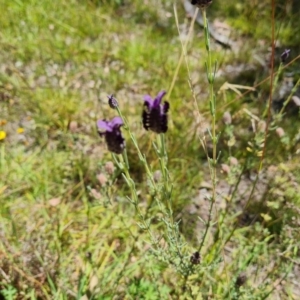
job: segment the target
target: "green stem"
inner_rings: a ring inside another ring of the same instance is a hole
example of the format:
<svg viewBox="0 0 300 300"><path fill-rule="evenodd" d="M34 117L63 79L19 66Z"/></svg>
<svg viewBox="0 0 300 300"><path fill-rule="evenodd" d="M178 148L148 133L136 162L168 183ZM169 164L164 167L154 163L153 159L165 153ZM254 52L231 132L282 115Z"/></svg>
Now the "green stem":
<svg viewBox="0 0 300 300"><path fill-rule="evenodd" d="M165 142L165 135L163 134L159 134L161 135L157 135L157 142L156 151L159 159L163 180L163 194L162 201L167 204L167 207L169 211L169 218L174 226L173 217L172 203L171 198L172 188L170 188L170 183L168 170L167 166L168 160L167 152Z"/></svg>
<svg viewBox="0 0 300 300"><path fill-rule="evenodd" d="M278 70L275 77L272 89L272 96L274 93L274 91L277 86L279 78L282 72L283 68L283 63L280 63ZM268 102L264 112L263 115L263 117L267 117L266 116L269 110L269 104L270 106L269 102Z"/></svg>
<svg viewBox="0 0 300 300"><path fill-rule="evenodd" d="M163 134L159 134L161 135L157 135L157 139L158 149L159 153L158 154L163 177L166 195L167 194L169 193L169 177L167 169L167 164L168 160L167 153L165 145L165 135Z"/></svg>
<svg viewBox="0 0 300 300"><path fill-rule="evenodd" d="M133 143L138 153L139 158L140 160L143 164L145 168L147 175L150 180L152 185L156 192L157 190L156 184L155 182L151 171L145 157L141 152L138 146L138 144L134 136L129 128L128 122L127 121L122 114L121 109L120 111L119 107L116 107L116 109L119 115L122 119L125 126L124 125L124 129L128 132ZM129 169L127 156L126 154L127 164L127 165Z"/></svg>
<svg viewBox="0 0 300 300"><path fill-rule="evenodd" d="M208 26L208 21L206 15L206 9L201 9L204 24L205 40L207 55L208 56L206 66L207 70L207 76L209 87L209 95L210 111L212 118L212 128L211 135L213 146L213 155L209 165L210 167L210 172L212 183L212 196L210 199L211 203L210 203L208 220L207 221L205 231L203 235L202 240L199 246L198 251L200 252L205 242L209 229L211 225L212 216L212 212L216 199L216 191L217 175L216 171L217 159L217 147L216 124L216 100L214 90L214 73L212 67L212 58L210 44L210 36Z"/></svg>
<svg viewBox="0 0 300 300"><path fill-rule="evenodd" d="M139 147L135 137L132 133L130 129L127 121L123 116L121 111L118 106L116 109L119 115L122 119L124 124L124 129L128 132L131 139L138 153L139 158L142 163L143 164L146 171L148 177L154 190L155 195L154 197L158 206L159 206L160 210L163 211L163 207L157 196L158 194L159 196L159 189L155 181L154 180L153 175L147 162L145 155L142 154ZM158 151L160 151L163 153L165 153L164 156L167 157L165 148L164 137L163 138L162 148L158 148ZM127 154L125 155L127 156L123 159L128 163ZM129 169L129 165L128 165L127 164L128 171ZM166 170L166 167L162 169ZM126 153L125 151L123 152Z"/></svg>
<svg viewBox="0 0 300 300"><path fill-rule="evenodd" d="M300 77L297 82L293 88L289 96L285 102L284 102L282 107L279 113L279 115L282 115L286 107L290 101L292 97L295 93L297 91L298 87L300 84Z"/></svg>
<svg viewBox="0 0 300 300"><path fill-rule="evenodd" d="M132 204L133 204L137 214L140 219L143 229L147 231L150 237L151 242L154 246L155 247L157 246L158 242L155 238L150 228L150 222L147 222L144 215L141 210L138 204L138 196L136 190L134 181L131 177L129 171L129 167L127 167L126 160L128 163L127 152L123 151L122 155L118 157L120 160L119 165L123 165L123 170L122 168L123 175L128 186L131 192L131 197L130 199Z"/></svg>

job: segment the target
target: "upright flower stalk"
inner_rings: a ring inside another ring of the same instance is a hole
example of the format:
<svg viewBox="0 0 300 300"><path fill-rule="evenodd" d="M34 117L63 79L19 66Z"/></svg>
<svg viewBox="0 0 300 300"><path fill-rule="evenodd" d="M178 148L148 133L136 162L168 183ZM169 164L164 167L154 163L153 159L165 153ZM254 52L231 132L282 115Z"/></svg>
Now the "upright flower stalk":
<svg viewBox="0 0 300 300"><path fill-rule="evenodd" d="M122 172L123 177L130 190L131 194L127 199L135 207L136 213L140 220L139 227L147 232L154 252L165 261L176 260L178 268L185 270L189 268L189 264L186 263L183 249L184 245L180 237L178 223L174 221L173 216L171 196L172 191L167 166L168 159L165 142L165 134L168 129L168 120L169 102L161 100L167 92L162 91L153 99L148 94L144 98L144 107L142 115L142 122L145 129L152 131L157 134L157 143L154 143L154 147L159 160L162 177L161 179L154 179L154 175L148 163L144 154L142 154L135 137L131 131L127 121L122 114L117 101L112 95L108 96L108 102L110 107L117 111L119 116L115 117L110 121L100 120L97 123L100 136L104 136L109 152L110 150L116 163ZM165 229L156 237L151 226L151 218L147 219L148 206L145 214L139 203L139 199L134 181L131 176L127 156L125 145L125 141L122 136L121 127L127 131L137 151L140 160L144 166L152 189L151 197L156 203L161 215L160 219ZM169 248L167 248L159 243L163 236Z"/></svg>
<svg viewBox="0 0 300 300"><path fill-rule="evenodd" d="M134 144L138 152L138 156L144 165L147 173L153 185L155 185L152 174L144 156L141 152L134 136L130 130L127 120L123 116L118 104L117 100L111 94L108 98L109 106L117 111L119 116L114 118L110 121L102 120L97 120L98 131L100 136L104 136L108 149L112 154L114 160L122 172L122 175L126 183L130 190L131 196L127 198L129 202L133 205L140 220L139 227L142 229L147 231L150 238L151 244L155 247L157 246L158 242L153 233L150 227L150 222L146 220L146 216L145 216L140 208L139 204L139 200L134 180L132 178L129 171L129 166L126 148L125 145L125 141L120 130L121 126L129 133L130 137Z"/></svg>
<svg viewBox="0 0 300 300"><path fill-rule="evenodd" d="M143 125L146 130L150 130L158 134L157 137L157 143L154 147L158 156L162 173L163 178L164 190L164 197L168 204L170 213L172 212L171 205L170 206L171 193L169 189L169 176L167 168L167 163L168 159L167 154L165 143L165 134L168 129L168 113L170 105L166 100L162 104L162 99L166 93L164 90L159 92L157 96L153 100L150 95L144 95L144 108L142 116L143 120Z"/></svg>
<svg viewBox="0 0 300 300"><path fill-rule="evenodd" d="M172 201L172 188L170 185L169 175L167 165L168 159L165 141L165 134L168 129L168 113L170 105L166 100L162 104L162 99L166 93L166 91L160 91L154 99L147 94L144 98L144 108L142 116L144 128L152 131L158 134L157 137L157 144L153 144L158 157L163 178L162 182L163 184L160 199L156 202L161 205L160 201L167 205L168 212L164 212L164 216L162 219L166 227L166 238L169 248L168 252L171 254L173 251L173 257L179 258L179 265L184 266L184 268L188 268L188 264L185 263L184 258L178 225L174 220L173 216Z"/></svg>
<svg viewBox="0 0 300 300"><path fill-rule="evenodd" d="M119 131L121 126L127 131L137 151L140 160L145 168L147 176L150 182L155 194L159 194L159 190L157 184L154 179L152 172L147 162L145 155L142 154L135 137L131 131L128 123L126 119L123 115L116 99L113 95L108 95L108 103L111 108L116 110L119 116L114 118L109 122L102 120L97 121L98 129L101 125L107 132L99 132L100 136L104 136L109 149L112 153L114 158L120 169L124 171L123 176L127 184L132 191L132 198L131 202L137 206L138 199L136 193L134 181L131 179L129 171L129 166L125 144L125 140L120 141L122 136ZM161 91L154 100L148 94L144 98L144 108L142 117L145 130L150 130L156 133L161 137L162 143L158 143L159 147L155 147L157 153L160 161L164 178L168 178L166 163L167 163L167 157L164 140L164 134L168 129L168 118L167 113L169 109L169 103L165 101L162 105L162 97L167 93L165 91ZM113 132L115 136L113 144L109 138ZM156 201L160 209L163 210L163 207L160 201ZM122 154L122 156L117 156L114 154Z"/></svg>
<svg viewBox="0 0 300 300"><path fill-rule="evenodd" d="M123 115L119 107L118 103L116 99L113 95L109 95L108 98L108 102L110 107L116 110L118 114L120 119L122 120L122 124L124 128L129 134L130 138L132 141L138 153L139 158L140 160L143 164L145 168L147 174L153 186L155 186L155 182L152 174L145 157L141 152L138 146L138 144L135 137L132 133L129 127L129 125L126 119ZM127 171L129 171L129 166L127 154L126 149L124 150L122 154L124 164L125 164Z"/></svg>

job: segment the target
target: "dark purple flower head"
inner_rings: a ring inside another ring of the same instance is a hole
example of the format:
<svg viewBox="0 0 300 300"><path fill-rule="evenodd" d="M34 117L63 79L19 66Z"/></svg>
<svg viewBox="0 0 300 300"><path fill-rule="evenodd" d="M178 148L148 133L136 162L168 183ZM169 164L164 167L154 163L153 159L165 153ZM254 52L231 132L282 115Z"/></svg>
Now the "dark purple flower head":
<svg viewBox="0 0 300 300"><path fill-rule="evenodd" d="M118 103L116 98L112 95L108 95L108 100L109 106L113 109L117 108L118 107Z"/></svg>
<svg viewBox="0 0 300 300"><path fill-rule="evenodd" d="M101 137L104 136L108 147L108 150L117 154L121 154L123 151L125 147L125 141L122 135L120 128L123 124L123 120L119 117L115 117L110 121L102 120L98 120L97 122L98 132Z"/></svg>
<svg viewBox="0 0 300 300"><path fill-rule="evenodd" d="M201 259L200 253L197 251L193 253L190 258L190 262L195 265L199 264Z"/></svg>
<svg viewBox="0 0 300 300"><path fill-rule="evenodd" d="M161 103L163 96L167 93L164 91L162 91L158 93L157 98L153 99L148 95L144 96L144 108L142 116L143 120L143 125L146 130L151 130L154 132L159 133L163 133L167 132L168 128L168 118L167 113L169 109L169 103L165 101L162 105Z"/></svg>
<svg viewBox="0 0 300 300"><path fill-rule="evenodd" d="M281 61L284 63L287 59L288 58L290 53L290 49L285 49L285 50L281 55Z"/></svg>
<svg viewBox="0 0 300 300"><path fill-rule="evenodd" d="M205 8L212 3L212 0L192 0L191 3L193 5L195 5L200 8L203 9Z"/></svg>

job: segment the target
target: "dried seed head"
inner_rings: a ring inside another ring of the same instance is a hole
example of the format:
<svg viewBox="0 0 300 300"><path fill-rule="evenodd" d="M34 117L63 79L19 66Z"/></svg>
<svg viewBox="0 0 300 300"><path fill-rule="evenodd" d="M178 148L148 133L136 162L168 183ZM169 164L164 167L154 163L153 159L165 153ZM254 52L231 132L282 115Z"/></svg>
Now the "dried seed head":
<svg viewBox="0 0 300 300"><path fill-rule="evenodd" d="M285 134L285 130L284 132L283 128L279 127L276 129L276 134L277 134L279 138L282 138Z"/></svg>
<svg viewBox="0 0 300 300"><path fill-rule="evenodd" d="M210 5L212 2L212 0L192 0L191 3L193 5L195 5L200 8L203 9Z"/></svg>
<svg viewBox="0 0 300 300"><path fill-rule="evenodd" d="M89 260L93 259L92 258L92 253L88 251L88 252L85 253L86 258Z"/></svg>
<svg viewBox="0 0 300 300"><path fill-rule="evenodd" d="M190 258L190 262L195 265L199 264L201 259L200 253L197 251L193 253Z"/></svg>
<svg viewBox="0 0 300 300"><path fill-rule="evenodd" d="M105 171L110 175L112 175L114 172L115 168L113 162L109 161L107 163L106 161L105 167Z"/></svg>
<svg viewBox="0 0 300 300"><path fill-rule="evenodd" d="M230 125L232 123L232 119L231 115L227 110L223 115L223 121L226 125Z"/></svg>
<svg viewBox="0 0 300 300"><path fill-rule="evenodd" d="M237 278L235 283L236 287L240 287L245 284L245 283L247 279L246 275L242 274L240 274Z"/></svg>
<svg viewBox="0 0 300 300"><path fill-rule="evenodd" d="M104 187L107 181L107 179L105 175L101 173L97 175L97 179L101 187L102 186L103 188L103 185Z"/></svg>

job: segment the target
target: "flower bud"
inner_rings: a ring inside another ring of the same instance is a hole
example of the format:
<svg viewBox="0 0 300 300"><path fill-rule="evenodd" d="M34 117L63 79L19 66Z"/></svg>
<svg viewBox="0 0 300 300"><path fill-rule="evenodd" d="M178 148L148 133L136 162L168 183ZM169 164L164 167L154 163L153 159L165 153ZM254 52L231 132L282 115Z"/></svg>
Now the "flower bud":
<svg viewBox="0 0 300 300"><path fill-rule="evenodd" d="M230 171L230 167L226 164L221 164L221 166L222 172L226 174L227 175L228 175Z"/></svg>
<svg viewBox="0 0 300 300"><path fill-rule="evenodd" d="M69 125L69 128L70 132L75 133L78 127L78 123L75 121L71 121Z"/></svg>
<svg viewBox="0 0 300 300"><path fill-rule="evenodd" d="M91 189L90 194L91 196L98 200L101 198L101 194L95 189Z"/></svg>
<svg viewBox="0 0 300 300"><path fill-rule="evenodd" d="M286 49L281 55L281 60L283 64L288 58L290 53L290 49Z"/></svg>
<svg viewBox="0 0 300 300"><path fill-rule="evenodd" d="M116 98L112 95L108 95L108 103L111 108L114 109L118 107L118 102Z"/></svg>
<svg viewBox="0 0 300 300"><path fill-rule="evenodd" d="M107 163L106 161L105 167L105 171L110 175L112 175L114 172L115 168L113 162L109 161Z"/></svg>
<svg viewBox="0 0 300 300"><path fill-rule="evenodd" d="M156 183L160 182L162 175L160 170L156 170L153 175L153 178Z"/></svg>
<svg viewBox="0 0 300 300"><path fill-rule="evenodd" d="M279 138L282 138L285 134L284 130L282 129L284 128L279 127L277 128L276 129L276 133Z"/></svg>
<svg viewBox="0 0 300 300"><path fill-rule="evenodd" d="M232 119L231 115L227 110L223 115L223 121L226 125L230 125L232 123Z"/></svg>
<svg viewBox="0 0 300 300"><path fill-rule="evenodd" d="M100 185L101 186L105 186L105 185L107 181L107 179L105 175L101 173L97 175L97 179Z"/></svg>

